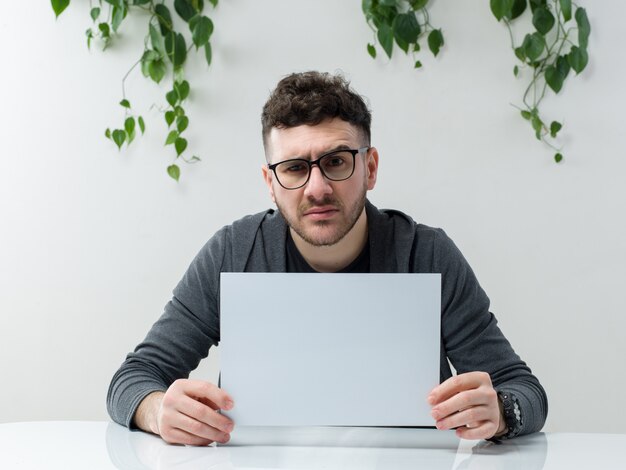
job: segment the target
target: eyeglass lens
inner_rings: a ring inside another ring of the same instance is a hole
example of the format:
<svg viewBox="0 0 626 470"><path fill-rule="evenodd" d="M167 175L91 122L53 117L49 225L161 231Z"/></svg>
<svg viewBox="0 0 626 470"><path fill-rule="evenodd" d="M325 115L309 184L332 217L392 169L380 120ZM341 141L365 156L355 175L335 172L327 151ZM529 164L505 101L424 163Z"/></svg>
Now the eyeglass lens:
<svg viewBox="0 0 626 470"><path fill-rule="evenodd" d="M352 174L354 169L354 155L348 151L339 151L323 156L318 163L319 167L324 176L330 180L339 181L349 178ZM280 184L287 188L296 188L304 185L308 178L311 170L311 166L307 160L299 159L293 159L282 162L276 166L275 171Z"/></svg>

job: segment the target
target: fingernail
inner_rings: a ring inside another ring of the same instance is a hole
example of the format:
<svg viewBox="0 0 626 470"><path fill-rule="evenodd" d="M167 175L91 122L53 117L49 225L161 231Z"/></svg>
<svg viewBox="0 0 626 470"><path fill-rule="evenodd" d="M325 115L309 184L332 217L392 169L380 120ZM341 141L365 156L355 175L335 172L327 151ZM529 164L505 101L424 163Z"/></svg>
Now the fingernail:
<svg viewBox="0 0 626 470"><path fill-rule="evenodd" d="M441 417L440 416L439 410L432 410L431 412L431 416L436 420L437 420Z"/></svg>
<svg viewBox="0 0 626 470"><path fill-rule="evenodd" d="M431 404L433 404L435 399L434 395L430 395L427 397L427 401Z"/></svg>
<svg viewBox="0 0 626 470"><path fill-rule="evenodd" d="M223 431L226 433L231 433L234 427L233 423L229 423L224 426Z"/></svg>
<svg viewBox="0 0 626 470"><path fill-rule="evenodd" d="M229 410L234 406L234 403L232 401L228 400L224 403L224 409Z"/></svg>

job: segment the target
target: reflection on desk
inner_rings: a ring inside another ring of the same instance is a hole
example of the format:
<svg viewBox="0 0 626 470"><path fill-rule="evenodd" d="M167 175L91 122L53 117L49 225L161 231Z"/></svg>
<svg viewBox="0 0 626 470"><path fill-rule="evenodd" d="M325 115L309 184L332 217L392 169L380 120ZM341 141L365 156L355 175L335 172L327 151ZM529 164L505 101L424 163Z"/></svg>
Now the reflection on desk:
<svg viewBox="0 0 626 470"><path fill-rule="evenodd" d="M35 422L0 424L0 469L43 469L209 469L215 470L248 469L389 469L400 470L417 468L455 470L465 469L548 470L595 468L604 470L625 468L621 449L626 448L626 434L593 434L539 433L496 444L490 442L458 440L453 433L427 429L341 428L316 428L300 429L298 439L306 438L308 443L320 445L237 445L198 447L175 446L166 444L158 437L141 432L134 432L113 423L99 422ZM269 430L255 430L256 434L249 432L246 439L270 438L276 444L281 440ZM243 444L244 437L241 433L238 440ZM289 444L294 438L293 429Z"/></svg>

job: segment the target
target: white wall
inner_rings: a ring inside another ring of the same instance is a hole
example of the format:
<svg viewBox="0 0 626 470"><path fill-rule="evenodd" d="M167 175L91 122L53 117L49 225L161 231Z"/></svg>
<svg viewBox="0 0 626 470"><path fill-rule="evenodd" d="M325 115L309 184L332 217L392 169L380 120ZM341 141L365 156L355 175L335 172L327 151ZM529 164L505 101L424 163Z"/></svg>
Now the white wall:
<svg viewBox="0 0 626 470"><path fill-rule="evenodd" d="M423 70L415 72L406 56L371 61L364 48L373 35L361 16L360 1L222 0L214 15L214 65L208 70L201 60L190 63L189 78L194 87L189 105L191 150L203 158L201 165L183 167L182 183L176 184L164 174L172 153L162 147L162 116L149 105L163 102L164 89L144 80L137 70L128 81L129 100L145 115L149 133L120 154L103 136L104 129L122 122L120 79L140 54L144 24L131 19L122 26L119 43L136 45L134 51L86 49L83 33L90 23L87 2L75 1L56 23L48 2L33 8L29 2L7 2L0 18L0 42L3 60L0 82L2 165L0 191L0 421L63 419L106 419L105 396L110 376L156 318L195 253L215 230L244 214L267 208L270 203L259 173L263 158L259 122L260 108L278 79L289 72L313 69L344 72L373 106L373 141L381 155L379 184L370 196L375 205L402 209L423 223L444 227L464 252L492 300L492 306L507 336L545 385L551 402L547 431L623 431L626 409L621 405L626 382L623 374L625 317L621 293L626 281L624 158L623 107L626 103L622 38L626 3L619 1L585 2L593 28L590 44L591 64L581 77L566 82L561 98L545 100L545 115L564 120L565 161L558 166L509 104L519 101L525 84L511 74L514 60L504 27L493 20L487 2L434 1L431 21L445 30L446 46L437 60L422 52ZM201 366L200 376L213 376L216 360Z"/></svg>

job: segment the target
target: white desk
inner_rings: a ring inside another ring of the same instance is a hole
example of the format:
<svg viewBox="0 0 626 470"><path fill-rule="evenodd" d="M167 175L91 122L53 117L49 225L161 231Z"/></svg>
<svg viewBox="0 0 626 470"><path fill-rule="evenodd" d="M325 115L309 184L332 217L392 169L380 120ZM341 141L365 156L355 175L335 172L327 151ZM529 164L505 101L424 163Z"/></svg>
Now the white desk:
<svg viewBox="0 0 626 470"><path fill-rule="evenodd" d="M361 429L333 430L333 443L321 429L303 431L306 438L328 446L270 446L232 445L216 447L188 447L167 445L160 438L140 432L131 432L113 423L101 422L33 422L0 424L0 469L125 469L210 469L214 470L239 469L335 469L348 470L391 469L395 470L412 469L444 470L478 469L534 470L589 469L609 470L626 468L626 461L623 456L626 445L626 434L590 434L540 433L515 439L498 445L483 441L458 440L453 433L432 430L388 429L365 430Z"/></svg>

